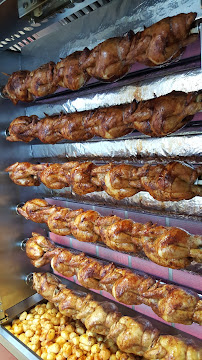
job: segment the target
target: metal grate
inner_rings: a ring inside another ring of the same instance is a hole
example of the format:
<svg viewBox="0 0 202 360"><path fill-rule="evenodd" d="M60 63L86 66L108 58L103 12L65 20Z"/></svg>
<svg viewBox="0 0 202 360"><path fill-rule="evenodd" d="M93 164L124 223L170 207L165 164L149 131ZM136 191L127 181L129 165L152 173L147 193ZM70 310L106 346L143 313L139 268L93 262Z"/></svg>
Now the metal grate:
<svg viewBox="0 0 202 360"><path fill-rule="evenodd" d="M113 1L114 0L103 0L91 1L87 0L80 4L75 4L74 8L61 10L56 14L52 15L48 18L36 23L30 21L30 25L23 28L18 31L12 35L0 41L0 50L9 49L13 51L21 51L22 47L23 47L49 33L53 32L58 23L62 25L65 25L96 10L101 7Z"/></svg>

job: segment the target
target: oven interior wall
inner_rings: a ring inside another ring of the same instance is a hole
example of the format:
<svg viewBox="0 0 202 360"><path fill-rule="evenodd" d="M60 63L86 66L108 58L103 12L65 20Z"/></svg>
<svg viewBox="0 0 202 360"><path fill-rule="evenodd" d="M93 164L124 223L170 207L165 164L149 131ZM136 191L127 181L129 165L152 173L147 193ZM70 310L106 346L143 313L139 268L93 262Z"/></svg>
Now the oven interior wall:
<svg viewBox="0 0 202 360"><path fill-rule="evenodd" d="M32 157L32 145L17 142L11 143L5 140L5 132L12 120L18 116L25 114L25 106L19 104L15 107L10 100L0 98L0 189L0 294L3 310L0 314L0 318L3 317L4 311L17 303L30 296L33 292L26 284L24 280L26 275L33 270L31 265L24 252L20 249L22 240L31 234L36 227L31 221L25 221L22 217L17 215L16 210L17 204L35 196L36 198L36 189L17 186L9 179L8 174L4 172L5 168L17 161L29 161ZM9 51L3 51L0 57L0 85L5 84L5 76L2 72L11 74L14 71L21 69L21 54Z"/></svg>

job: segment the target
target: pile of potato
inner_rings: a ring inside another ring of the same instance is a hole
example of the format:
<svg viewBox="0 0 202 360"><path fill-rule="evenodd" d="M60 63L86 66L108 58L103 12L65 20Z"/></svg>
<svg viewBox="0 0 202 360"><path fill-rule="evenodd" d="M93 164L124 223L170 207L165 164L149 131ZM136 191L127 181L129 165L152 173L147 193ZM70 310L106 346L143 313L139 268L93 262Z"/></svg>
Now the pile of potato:
<svg viewBox="0 0 202 360"><path fill-rule="evenodd" d="M52 303L48 302L49 303L36 305L29 313L23 312L19 317L19 319L14 320L11 325L5 325L6 329L8 330L44 360L98 360L135 360L134 356L123 353L119 351L115 343L111 340L106 339L105 337L88 331L80 321L75 321L62 315Z"/></svg>

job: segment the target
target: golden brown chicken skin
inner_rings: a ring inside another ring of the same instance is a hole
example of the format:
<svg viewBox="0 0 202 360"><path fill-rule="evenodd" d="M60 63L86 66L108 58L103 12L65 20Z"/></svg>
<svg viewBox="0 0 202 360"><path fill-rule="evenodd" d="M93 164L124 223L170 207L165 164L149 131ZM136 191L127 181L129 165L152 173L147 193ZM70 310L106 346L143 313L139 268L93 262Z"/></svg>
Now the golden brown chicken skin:
<svg viewBox="0 0 202 360"><path fill-rule="evenodd" d="M67 88L74 91L80 89L90 78L86 71L82 69L82 65L86 58L88 51L87 47L82 51L77 51L66 57L56 64L54 71L54 79L56 84L62 87Z"/></svg>
<svg viewBox="0 0 202 360"><path fill-rule="evenodd" d="M85 141L95 136L107 139L114 139L125 135L131 132L135 129L149 136L156 137L165 136L176 131L184 126L187 122L191 120L196 113L202 110L202 92L197 92L187 93L174 91L166 95L146 101L143 101L138 104L134 101L130 104L125 104L92 110L72 113L49 116L47 115L39 121L37 117L31 116L30 118L25 116L20 117L12 121L9 127L9 135L6 140L13 141L23 141L28 142L36 138L45 143L56 143L61 140L80 141ZM23 128L16 125L20 122L23 122Z"/></svg>
<svg viewBox="0 0 202 360"><path fill-rule="evenodd" d="M200 319L198 308L198 302L200 304L199 296L194 292L174 285L162 283L155 279L150 277L146 274L139 274L129 269L117 267L112 263L106 264L96 259L90 258L83 253L75 254L68 250L53 246L49 240L37 234L33 233L33 237L28 240L26 244L26 253L35 267L41 267L49 261L53 270L64 276L69 277L76 275L81 285L89 289L104 290L108 292L119 302L129 305L145 304L151 307L156 314L169 322L176 322L186 324L190 324L198 319L198 323L202 324L202 316Z"/></svg>
<svg viewBox="0 0 202 360"><path fill-rule="evenodd" d="M13 73L10 77L4 89L3 93L16 104L19 100L24 101L29 101L33 100L35 96L44 96L54 92L58 86L62 86L72 90L77 90L85 84L91 76L103 81L114 81L124 76L129 70L134 63L139 62L148 66L158 66L169 62L176 58L182 53L186 46L193 42L198 38L198 34L189 34L196 16L196 13L191 12L187 14L180 14L172 17L168 17L135 34L133 31L129 31L123 36L108 39L99 44L90 51L87 47L82 51L77 51L63 59L55 65L52 61L27 74L20 72Z"/></svg>
<svg viewBox="0 0 202 360"><path fill-rule="evenodd" d="M40 97L53 93L57 88L57 84L55 83L54 74L55 63L51 61L49 63L42 65L37 69L30 72L26 79L26 86L30 94L32 94L36 97Z"/></svg>
<svg viewBox="0 0 202 360"><path fill-rule="evenodd" d="M182 14L172 17L168 17L135 34L131 31L122 37L111 38L103 42L90 51L90 53L83 65L83 67L91 76L104 81L113 81L125 75L129 70L131 65L137 62L139 62L148 66L157 66L169 62L179 56L187 45L193 42L198 38L198 34L190 34L191 27L196 16L196 13L190 13L188 14Z"/></svg>
<svg viewBox="0 0 202 360"><path fill-rule="evenodd" d="M92 50L84 63L83 62L82 68L86 70L89 75L103 81L114 81L124 76L128 72L130 68L130 64L126 64L126 59L130 49L131 44L131 40L134 35L132 31L131 31L124 36L120 37L110 38L99 44Z"/></svg>
<svg viewBox="0 0 202 360"><path fill-rule="evenodd" d="M23 172L24 174L24 184L27 186L32 186L32 182L27 182L27 173L29 173L29 177L38 178L38 186L42 181L48 188L59 189L70 185L75 193L81 196L92 192L105 190L108 194L117 200L132 196L141 191L148 191L152 197L160 201L177 201L185 199L191 199L197 195L202 197L202 187L194 183L202 173L202 166L194 168L184 163L174 161L164 165L163 164L153 165L146 164L142 166L136 166L124 164L114 164L110 163L98 166L90 162L72 162L61 164L49 164L38 166L27 163L16 163L6 169L9 173L10 178L17 184L20 184L18 180L20 170L21 185L23 182Z"/></svg>
<svg viewBox="0 0 202 360"><path fill-rule="evenodd" d="M191 12L187 14L181 14L171 17L167 17L145 29L141 32L136 33L132 41L131 46L129 52L127 56L127 62L133 65L134 60L140 63L144 64L148 66L157 66L169 62L179 56L187 45L193 42L198 38L198 34L190 34L191 27L196 17L196 13Z"/></svg>
<svg viewBox="0 0 202 360"><path fill-rule="evenodd" d="M152 326L150 322L143 318L139 317L135 319L121 314L114 303L107 302L99 303L94 300L91 295L66 289L55 276L48 273L33 273L33 288L44 297L55 304L64 315L72 318L81 320L85 325L87 329L96 333L103 335L107 335L108 339L112 339L123 352L134 354L150 360L158 359L167 360L171 359L176 360L201 360L202 353L202 349L175 336L167 335L160 335L158 330Z"/></svg>
<svg viewBox="0 0 202 360"><path fill-rule="evenodd" d="M37 137L37 131L36 124L37 124L39 120L37 116L33 115L29 117L27 116L20 116L13 120L8 129L7 140L11 142L20 141L26 142L30 142L31 141Z"/></svg>
<svg viewBox="0 0 202 360"><path fill-rule="evenodd" d="M186 94L187 93L174 91L170 93L170 94L146 101L143 101L138 104L137 110L133 113L129 119L129 122L133 123L133 127L139 131L149 136L155 137L159 137L167 135L176 131L184 126L191 119L194 114L202 110L202 94L200 91L199 93L195 92Z"/></svg>
<svg viewBox="0 0 202 360"><path fill-rule="evenodd" d="M89 242L102 242L110 248L114 250L125 252L136 253L143 251L150 260L162 266L174 268L178 269L187 267L193 260L199 263L202 263L202 236L196 235L191 235L187 232L181 229L173 227L158 226L157 224L147 223L143 224L134 222L129 219L122 219L116 216L102 216L97 212L92 210L84 211L83 209L73 210L48 204L45 200L37 199L33 199L25 203L22 207L18 208L18 212L26 218L39 223L46 223L52 232L62 236L71 234L80 241Z"/></svg>
<svg viewBox="0 0 202 360"><path fill-rule="evenodd" d="M163 201L178 201L182 199L192 199L195 195L202 196L202 187L194 184L197 178L201 175L202 167L200 166L195 170L191 167L179 162L170 162L165 166L159 174L154 174L155 168L153 169L151 174L149 169L147 175L141 178L141 183L145 190L149 192L151 196L158 200Z"/></svg>
<svg viewBox="0 0 202 360"><path fill-rule="evenodd" d="M15 105L20 101L26 102L30 102L34 100L34 97L32 93L30 93L27 87L26 82L28 75L29 77L30 72L26 70L15 71L9 78L8 81L3 90L3 94L4 96L9 98L13 103Z"/></svg>
<svg viewBox="0 0 202 360"><path fill-rule="evenodd" d="M9 172L9 175L12 181L13 180L17 185L26 186L39 186L41 182L40 178L40 174L45 168L49 166L49 164L38 164L34 165L27 162L19 163L18 162L6 168L5 171Z"/></svg>

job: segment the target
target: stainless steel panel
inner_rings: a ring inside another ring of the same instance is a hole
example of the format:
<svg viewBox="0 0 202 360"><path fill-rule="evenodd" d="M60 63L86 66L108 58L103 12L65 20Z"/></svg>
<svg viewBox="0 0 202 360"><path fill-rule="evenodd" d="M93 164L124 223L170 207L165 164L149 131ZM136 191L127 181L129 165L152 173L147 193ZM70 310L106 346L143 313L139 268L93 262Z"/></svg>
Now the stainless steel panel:
<svg viewBox="0 0 202 360"><path fill-rule="evenodd" d="M63 23L67 23L63 19L68 17L72 18L68 22L73 21L79 17L76 15L80 10L84 10L82 16L89 12L97 8L94 6L95 0L82 0L78 1L74 0L64 1L57 1L52 1L56 6L53 7L53 15L50 9L50 1L45 4L42 16L40 16L40 12L34 14L34 11L28 15L24 16L29 7L30 1L34 7L35 2L34 1L6 0L6 2L0 1L0 51L3 51L11 47L15 50L21 50L21 48L30 42L56 30L55 29L63 27ZM20 17L19 16L17 3L21 3L19 9ZM92 5L93 9L88 9L88 5ZM105 0L102 0L101 5L105 5ZM22 3L25 4L26 9L22 7ZM43 3L46 1L37 1ZM30 40L30 36L34 37Z"/></svg>
<svg viewBox="0 0 202 360"><path fill-rule="evenodd" d="M30 296L34 292L24 283L24 274L28 271L33 271L29 261L20 249L20 244L23 238L28 236L35 227L32 222L25 222L21 217L17 215L15 209L16 203L21 202L29 197L34 197L36 193L36 189L26 189L17 187L9 181L4 171L5 167L11 163L19 160L31 159L32 155L31 146L21 143L8 143L5 139L4 133L6 128L10 122L10 119L20 114L24 114L24 107L20 105L14 106L11 102L0 98L0 112L1 116L0 127L0 152L1 156L0 163L0 296L2 299L4 312L13 305ZM13 71L17 66L18 70L21 66L20 57L17 53L7 52L1 54L0 59L0 70L9 73ZM3 73L0 73L0 82L3 77Z"/></svg>
<svg viewBox="0 0 202 360"><path fill-rule="evenodd" d="M38 188L21 188L11 182L3 171L5 167L14 162L48 157L53 161L58 158L62 160L70 156L77 156L82 148L82 153L92 158L95 144L100 156L111 157L114 152L114 142L103 142L99 141L76 144L40 145L32 145L20 143L10 143L5 141L4 133L9 124L16 116L25 114L25 105L12 106L11 101L0 99L1 122L0 127L1 141L0 146L2 158L0 168L1 172L0 203L0 228L1 232L0 239L0 296L2 296L5 310L32 294L32 290L25 284L25 274L34 270L29 261L20 250L20 243L23 238L30 235L32 230L42 231L44 227L29 221L24 221L22 217L16 215L15 208L17 203L38 196L47 194L46 190L42 187ZM96 15L92 13L70 24L58 28L57 31L29 45L23 49L23 55L22 59L16 54L4 53L0 59L0 70L10 73L21 68L21 59L23 68L32 69L50 60L58 61L60 56L64 56L86 46L92 48L98 43L112 36L120 35L131 28L137 31L142 29L144 25L148 26L168 15L172 16L180 12L197 11L198 17L202 16L202 10L198 1L186 0L175 0L159 1L147 0L143 1L139 0L133 2L129 0L117 0L107 6L97 10ZM126 142L121 138L119 145L127 144L123 159L128 157L137 158L140 154L138 145L140 140L127 138ZM200 140L198 136L186 138L192 152L190 156L194 164L198 162L199 146L195 139ZM170 147L169 138L165 138L164 151L163 157L170 155ZM86 202L94 203L96 198L85 197ZM167 332L177 333L180 332L167 326ZM0 73L0 84L6 83L5 78ZM151 145L153 153L153 157L157 155L155 146ZM124 312L133 314L132 310L122 307ZM97 105L95 96L90 106ZM187 157L187 150L179 156ZM103 154L103 147L107 145L107 151ZM147 147L151 139L144 139L141 141L147 141ZM180 141L184 142L185 137L178 137ZM121 206L126 207L130 206L130 202ZM178 156L176 147L174 157ZM50 106L51 111L58 109ZM112 202L111 206L120 206ZM58 105L56 99L53 106ZM108 205L111 203L104 198ZM32 108L28 106L26 112ZM165 329L166 325L159 325ZM176 86L184 84L179 82ZM195 212L200 212L198 207ZM19 347L19 342L14 346ZM133 94L133 90L127 94ZM54 192L48 193L54 196ZM59 193L55 195L64 196ZM100 201L98 196L96 202ZM75 93L74 98L79 94ZM79 200L74 196L75 201ZM44 108L43 104L40 111ZM174 141L178 138L176 135Z"/></svg>
<svg viewBox="0 0 202 360"><path fill-rule="evenodd" d="M0 328L0 344L2 344L16 359L21 360L36 360L41 359L35 354L21 342L10 333L6 330L4 328Z"/></svg>
<svg viewBox="0 0 202 360"><path fill-rule="evenodd" d="M33 360L40 359L36 354L19 340L13 335L2 325L1 327L0 325L0 343L19 360L27 360L25 359ZM10 322L24 311L28 311L29 310L43 299L39 294L35 294L15 305L9 309L7 310L8 318L7 322L5 324Z"/></svg>
<svg viewBox="0 0 202 360"><path fill-rule="evenodd" d="M142 30L144 26L148 26L168 16L173 16L182 12L184 13L192 11L197 11L198 18L202 16L202 10L199 1L187 0L137 0L133 1L129 0L116 0L103 7L96 10L96 14L93 12L75 21L64 26L60 25L56 31L30 44L22 49L23 59L23 68L33 69L51 60L58 61L60 57L64 57L76 50L82 50L86 45L90 49L110 37L121 35L131 29L136 32Z"/></svg>

